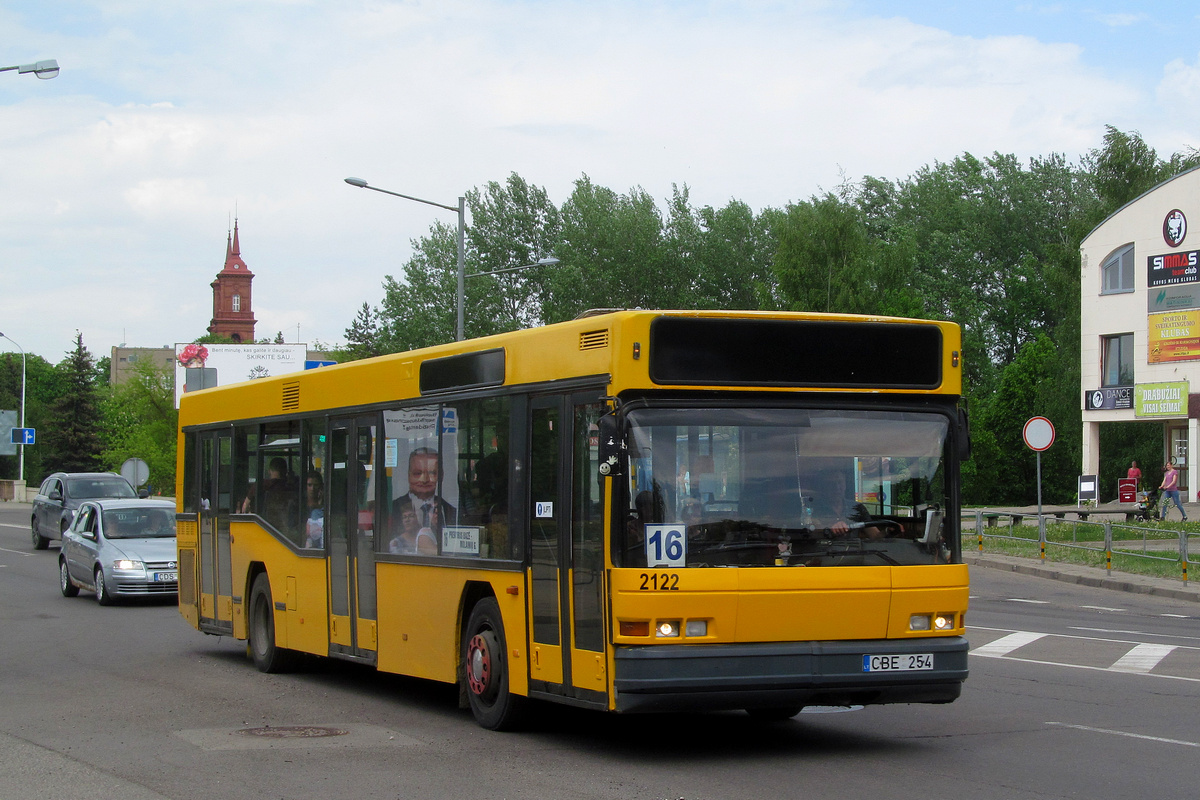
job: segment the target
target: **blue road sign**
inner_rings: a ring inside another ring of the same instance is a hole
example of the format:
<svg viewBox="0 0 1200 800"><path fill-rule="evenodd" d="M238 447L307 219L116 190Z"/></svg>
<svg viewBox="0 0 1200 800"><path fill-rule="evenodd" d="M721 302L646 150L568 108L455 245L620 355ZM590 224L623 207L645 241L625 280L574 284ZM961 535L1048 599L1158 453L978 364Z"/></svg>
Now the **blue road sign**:
<svg viewBox="0 0 1200 800"><path fill-rule="evenodd" d="M305 360L305 370L312 369L338 364L338 362L331 360Z"/></svg>
<svg viewBox="0 0 1200 800"><path fill-rule="evenodd" d="M11 429L11 444L30 445L35 444L35 428L19 428L15 427Z"/></svg>

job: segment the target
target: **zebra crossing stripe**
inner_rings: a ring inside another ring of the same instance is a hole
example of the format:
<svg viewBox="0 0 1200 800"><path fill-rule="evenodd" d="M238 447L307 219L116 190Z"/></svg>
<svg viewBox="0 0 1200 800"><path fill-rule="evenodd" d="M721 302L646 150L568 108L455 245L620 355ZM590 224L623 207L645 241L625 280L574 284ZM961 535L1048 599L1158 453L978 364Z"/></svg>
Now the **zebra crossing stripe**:
<svg viewBox="0 0 1200 800"><path fill-rule="evenodd" d="M972 655L997 658L1005 656L1017 649L1040 639L1047 635L1043 633L1017 631L1002 637L990 643L981 646L970 651Z"/></svg>
<svg viewBox="0 0 1200 800"><path fill-rule="evenodd" d="M1136 646L1128 652L1109 668L1114 671L1130 673L1149 673L1165 657L1177 647L1170 645L1143 643Z"/></svg>

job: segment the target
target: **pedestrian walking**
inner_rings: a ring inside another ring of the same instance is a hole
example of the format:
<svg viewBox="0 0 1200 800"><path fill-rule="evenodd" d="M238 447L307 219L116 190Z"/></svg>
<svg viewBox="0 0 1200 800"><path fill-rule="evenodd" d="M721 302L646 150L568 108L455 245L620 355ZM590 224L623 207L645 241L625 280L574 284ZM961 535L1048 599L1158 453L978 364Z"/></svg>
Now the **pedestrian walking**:
<svg viewBox="0 0 1200 800"><path fill-rule="evenodd" d="M1162 490L1163 499L1161 505L1160 518L1165 520L1167 511L1172 501L1181 512L1183 521L1187 522L1187 516L1180 499L1178 487L1179 475L1174 464L1169 462L1164 467L1164 476L1159 488Z"/></svg>

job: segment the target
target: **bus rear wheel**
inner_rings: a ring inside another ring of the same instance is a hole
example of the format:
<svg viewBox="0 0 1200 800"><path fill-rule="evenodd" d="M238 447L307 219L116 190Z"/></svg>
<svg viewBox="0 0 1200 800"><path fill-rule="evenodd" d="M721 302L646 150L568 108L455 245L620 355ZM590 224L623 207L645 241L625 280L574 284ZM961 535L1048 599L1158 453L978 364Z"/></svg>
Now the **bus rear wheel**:
<svg viewBox="0 0 1200 800"><path fill-rule="evenodd" d="M253 582L250 598L247 638L247 650L257 669L265 673L275 673L287 671L294 664L294 652L277 646L275 640L274 607L268 575L264 572L259 574Z"/></svg>
<svg viewBox="0 0 1200 800"><path fill-rule="evenodd" d="M463 667L469 705L476 720L482 727L492 730L510 730L518 726L523 718L527 702L526 698L513 695L509 690L509 670L506 645L501 614L495 599L489 597L478 602L473 609L463 633L462 650Z"/></svg>

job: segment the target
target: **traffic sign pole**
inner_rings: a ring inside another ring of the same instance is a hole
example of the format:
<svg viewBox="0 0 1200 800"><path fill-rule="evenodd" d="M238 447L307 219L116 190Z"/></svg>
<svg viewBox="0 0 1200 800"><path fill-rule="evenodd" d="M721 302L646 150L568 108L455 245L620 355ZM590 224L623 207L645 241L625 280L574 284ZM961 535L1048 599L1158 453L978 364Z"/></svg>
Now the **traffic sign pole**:
<svg viewBox="0 0 1200 800"><path fill-rule="evenodd" d="M1053 425L1046 417L1036 416L1028 419L1023 428L1023 438L1026 445L1036 452L1037 472L1038 516L1041 520L1042 511L1041 452L1048 449L1055 442L1055 430Z"/></svg>

